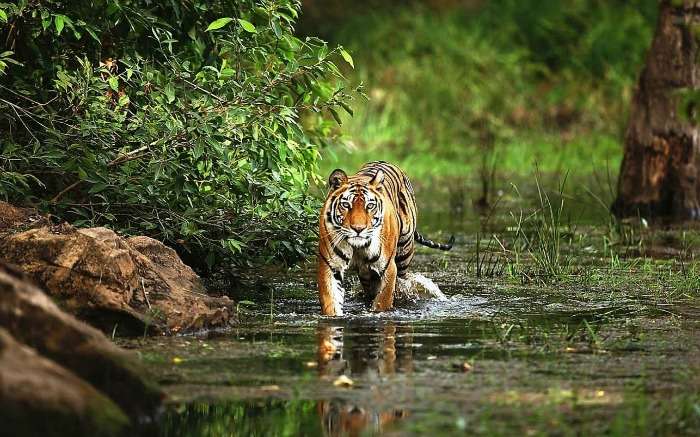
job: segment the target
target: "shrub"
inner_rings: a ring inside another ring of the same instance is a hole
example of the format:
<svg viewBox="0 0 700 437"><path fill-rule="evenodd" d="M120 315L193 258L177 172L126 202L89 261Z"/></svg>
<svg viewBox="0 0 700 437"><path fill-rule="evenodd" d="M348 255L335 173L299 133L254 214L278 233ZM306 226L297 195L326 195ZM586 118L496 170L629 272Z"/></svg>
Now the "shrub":
<svg viewBox="0 0 700 437"><path fill-rule="evenodd" d="M0 59L0 196L10 201L31 204L80 225L106 225L128 234L144 233L174 245L209 265L250 264L274 259L292 262L309 252L318 204L308 193L310 183L317 175L318 147L333 134L332 121L348 99L336 63L340 53L349 62L353 61L341 47L331 48L318 38L296 38L292 29L301 9L299 0L238 0L173 2L164 0L100 0L84 1L52 0L39 2L0 3L0 36L7 47Z"/></svg>

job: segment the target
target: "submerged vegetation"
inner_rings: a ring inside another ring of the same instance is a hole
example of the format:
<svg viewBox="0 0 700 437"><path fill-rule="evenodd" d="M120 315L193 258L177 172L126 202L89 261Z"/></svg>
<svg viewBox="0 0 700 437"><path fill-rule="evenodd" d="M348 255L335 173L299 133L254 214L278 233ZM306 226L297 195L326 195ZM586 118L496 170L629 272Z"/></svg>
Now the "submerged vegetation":
<svg viewBox="0 0 700 437"><path fill-rule="evenodd" d="M307 193L317 173L318 149L348 99L336 62L353 59L340 47L332 47L315 37L299 38L293 32L301 7L299 0L192 2L95 0L84 2L62 1L0 3L0 38L3 44L0 73L0 199L32 206L79 225L105 225L128 234L147 234L179 248L193 264L221 267L251 265L270 259L291 262L308 255L314 239L311 226L319 203Z"/></svg>

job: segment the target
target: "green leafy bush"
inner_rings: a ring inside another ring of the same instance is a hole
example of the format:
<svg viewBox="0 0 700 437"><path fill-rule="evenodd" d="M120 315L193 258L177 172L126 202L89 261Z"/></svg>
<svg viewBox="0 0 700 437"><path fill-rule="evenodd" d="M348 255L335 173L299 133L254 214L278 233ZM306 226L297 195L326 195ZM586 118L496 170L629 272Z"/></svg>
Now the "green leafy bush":
<svg viewBox="0 0 700 437"><path fill-rule="evenodd" d="M341 47L332 48L317 38L298 39L292 29L301 9L299 0L238 0L173 2L164 0L94 0L81 2L52 0L39 2L0 3L0 40L6 44L5 57L10 60L0 66L0 197L13 202L32 204L79 225L107 225L128 234L144 233L173 244L207 265L249 265L274 259L291 262L309 253L319 204L307 192L317 173L318 147L332 136L338 108L347 108L348 94L342 89L342 77L335 62L342 58L353 61Z"/></svg>

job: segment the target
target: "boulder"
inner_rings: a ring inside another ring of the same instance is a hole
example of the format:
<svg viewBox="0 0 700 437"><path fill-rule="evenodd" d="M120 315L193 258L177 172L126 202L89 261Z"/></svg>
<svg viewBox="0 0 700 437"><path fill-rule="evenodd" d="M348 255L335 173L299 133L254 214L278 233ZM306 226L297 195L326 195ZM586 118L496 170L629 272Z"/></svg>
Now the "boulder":
<svg viewBox="0 0 700 437"><path fill-rule="evenodd" d="M31 228L49 225L48 218L38 213L35 209L29 208L23 208L17 207L2 201L0 201L0 236L11 231L25 230Z"/></svg>
<svg viewBox="0 0 700 437"><path fill-rule="evenodd" d="M168 316L168 326L171 331L194 330L205 328L226 326L232 319L233 302L227 297L212 297L207 295L200 279L193 270L182 262L175 250L150 237L142 236L127 238L126 243L134 250L142 255L134 258L140 276L143 280L148 298L155 301L155 305Z"/></svg>
<svg viewBox="0 0 700 437"><path fill-rule="evenodd" d="M232 320L232 301L225 297L215 298L206 295L198 277L191 269L182 263L173 250L148 237L134 237L126 240L107 228L77 229L67 224L47 226L0 236L0 260L18 265L69 312L107 332L131 335L147 333L171 333L227 326Z"/></svg>
<svg viewBox="0 0 700 437"><path fill-rule="evenodd" d="M121 435L129 425L129 420L117 405L90 385L69 371L50 360L41 356L30 348L15 341L7 331L0 327L0 408L3 418L3 435L40 435L44 436L75 435Z"/></svg>
<svg viewBox="0 0 700 437"><path fill-rule="evenodd" d="M162 401L163 395L154 383L149 380L136 355L121 349L112 343L104 334L60 310L46 294L23 279L20 274L7 266L0 264L0 327L4 328L15 340L33 349L42 356L69 370L114 401L128 415L135 418L153 414Z"/></svg>

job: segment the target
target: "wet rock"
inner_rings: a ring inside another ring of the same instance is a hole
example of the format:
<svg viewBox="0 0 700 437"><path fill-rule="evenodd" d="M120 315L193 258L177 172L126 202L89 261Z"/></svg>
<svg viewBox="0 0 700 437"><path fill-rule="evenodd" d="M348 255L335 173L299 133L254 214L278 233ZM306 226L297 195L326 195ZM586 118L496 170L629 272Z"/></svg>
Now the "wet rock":
<svg viewBox="0 0 700 437"><path fill-rule="evenodd" d="M60 310L47 295L37 288L31 285L13 270L0 263L0 325L19 342L30 347L44 357L69 370L106 395L131 417L138 417L152 414L161 403L163 395L154 383L150 382L136 356L117 347L100 332Z"/></svg>
<svg viewBox="0 0 700 437"><path fill-rule="evenodd" d="M129 420L113 402L77 376L54 362L37 354L34 350L15 341L6 329L0 328L0 411L2 411L4 435L114 435L121 434L129 424Z"/></svg>
<svg viewBox="0 0 700 437"><path fill-rule="evenodd" d="M126 239L127 244L143 256L134 258L139 274L143 280L142 284L146 289L145 298L149 299L149 303L168 316L168 327L171 331L194 330L205 328L224 326L233 320L233 303L228 297L212 297L207 295L200 279L192 269L183 263L175 251L156 240L145 236L137 236Z"/></svg>
<svg viewBox="0 0 700 437"><path fill-rule="evenodd" d="M226 326L232 319L232 302L226 298L213 298L206 295L196 274L181 262L174 251L161 243L146 237L137 237L126 240L107 228L76 229L66 223L59 226L45 227L0 236L0 260L18 265L52 296L69 312L107 332L115 331L120 334L167 333Z"/></svg>

